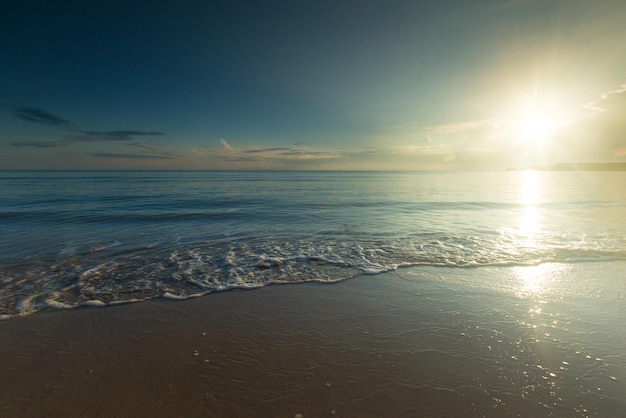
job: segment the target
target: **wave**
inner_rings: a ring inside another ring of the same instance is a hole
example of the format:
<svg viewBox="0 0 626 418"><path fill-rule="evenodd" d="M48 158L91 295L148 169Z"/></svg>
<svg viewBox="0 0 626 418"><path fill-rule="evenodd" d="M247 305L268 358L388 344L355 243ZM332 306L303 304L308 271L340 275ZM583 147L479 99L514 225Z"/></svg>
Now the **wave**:
<svg viewBox="0 0 626 418"><path fill-rule="evenodd" d="M584 246L562 239L559 245L525 246L504 238L497 240L483 236L428 233L419 238L358 240L333 238L323 235L302 239L280 239L265 237L245 238L219 243L174 243L131 247L117 240L88 246L68 246L58 253L41 256L0 268L0 319L27 314L46 307L69 308L85 305L104 305L133 302L155 298L183 299L236 288L255 288L275 284L314 282L334 283L365 274L378 274L409 266L431 266L451 268L478 268L482 266L525 266L551 262L568 263L620 260L626 260L626 251L607 242L605 246Z"/></svg>
<svg viewBox="0 0 626 418"><path fill-rule="evenodd" d="M69 308L84 305L107 305L156 298L185 298L235 288L251 288L281 283L336 282L364 274L376 274L410 266L433 266L454 269L542 264L547 262L568 263L626 259L623 216L626 200L620 178L601 176L600 182L585 183L581 177L541 173L534 185L521 173L470 173L202 172L22 172L1 174L0 227L4 234L0 242L0 314L4 318L33 312L44 307ZM524 194L529 191L537 192L534 201Z"/></svg>

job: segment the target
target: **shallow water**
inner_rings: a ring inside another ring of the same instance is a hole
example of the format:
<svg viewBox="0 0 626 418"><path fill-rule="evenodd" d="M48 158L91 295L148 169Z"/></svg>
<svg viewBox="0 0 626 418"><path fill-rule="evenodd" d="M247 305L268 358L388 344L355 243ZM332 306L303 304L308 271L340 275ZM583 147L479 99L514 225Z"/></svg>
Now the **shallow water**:
<svg viewBox="0 0 626 418"><path fill-rule="evenodd" d="M415 309L420 325L416 327L424 337L424 350L440 354L435 356L448 373L428 375L428 383L454 389L461 397L465 392L484 413L486 401L498 416L620 416L626 413L626 357L623 352L626 342L624 319L626 315L626 262L620 261L607 263L548 263L536 266L508 267L486 267L463 272L458 269L424 267L398 271L404 291L400 291L405 304L420 304ZM406 317L406 324L400 326L406 329L411 319Z"/></svg>
<svg viewBox="0 0 626 418"><path fill-rule="evenodd" d="M2 319L32 313L44 307L70 308L82 305L107 305L161 297L181 299L233 288L254 288L276 283L337 282L363 274L376 274L410 266L443 266L460 269L500 266L516 267L554 263L572 264L626 259L626 173L554 172L493 172L485 173L421 172L0 172L0 315Z"/></svg>

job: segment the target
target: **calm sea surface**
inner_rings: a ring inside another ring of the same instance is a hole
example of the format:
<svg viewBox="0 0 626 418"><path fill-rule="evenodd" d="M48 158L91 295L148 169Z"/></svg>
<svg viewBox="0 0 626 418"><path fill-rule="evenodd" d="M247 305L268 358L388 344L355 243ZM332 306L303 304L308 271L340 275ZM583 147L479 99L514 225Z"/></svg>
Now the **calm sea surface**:
<svg viewBox="0 0 626 418"><path fill-rule="evenodd" d="M6 319L48 307L69 308L84 305L106 305L161 297L179 299L235 288L254 288L278 283L337 282L363 274L376 274L412 266L437 266L450 269L478 269L490 266L539 266L550 263L572 264L626 260L626 173L574 172L133 172L4 172L0 172L0 319Z"/></svg>

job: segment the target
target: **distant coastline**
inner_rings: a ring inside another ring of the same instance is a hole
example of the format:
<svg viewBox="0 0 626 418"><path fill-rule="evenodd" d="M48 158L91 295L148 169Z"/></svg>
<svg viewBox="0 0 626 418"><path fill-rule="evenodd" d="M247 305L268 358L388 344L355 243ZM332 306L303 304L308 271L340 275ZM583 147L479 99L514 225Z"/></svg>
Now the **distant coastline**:
<svg viewBox="0 0 626 418"><path fill-rule="evenodd" d="M626 162L617 162L615 163L559 163L551 166L543 167L508 168L507 171L518 171L530 169L544 171L626 171Z"/></svg>

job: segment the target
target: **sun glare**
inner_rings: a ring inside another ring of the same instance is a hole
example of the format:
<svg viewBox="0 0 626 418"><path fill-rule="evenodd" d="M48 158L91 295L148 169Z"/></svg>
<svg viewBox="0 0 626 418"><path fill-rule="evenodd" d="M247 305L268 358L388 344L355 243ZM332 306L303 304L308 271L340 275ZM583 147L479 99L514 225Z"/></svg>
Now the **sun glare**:
<svg viewBox="0 0 626 418"><path fill-rule="evenodd" d="M520 124L521 136L526 140L536 142L541 142L546 139L549 135L556 127L556 123L551 119L549 115L545 115L535 110L527 110Z"/></svg>
<svg viewBox="0 0 626 418"><path fill-rule="evenodd" d="M512 128L512 138L534 145L539 146L548 140L561 124L563 120L563 116L555 102L544 97L538 96L534 96L520 102L516 109L511 109L510 119Z"/></svg>

